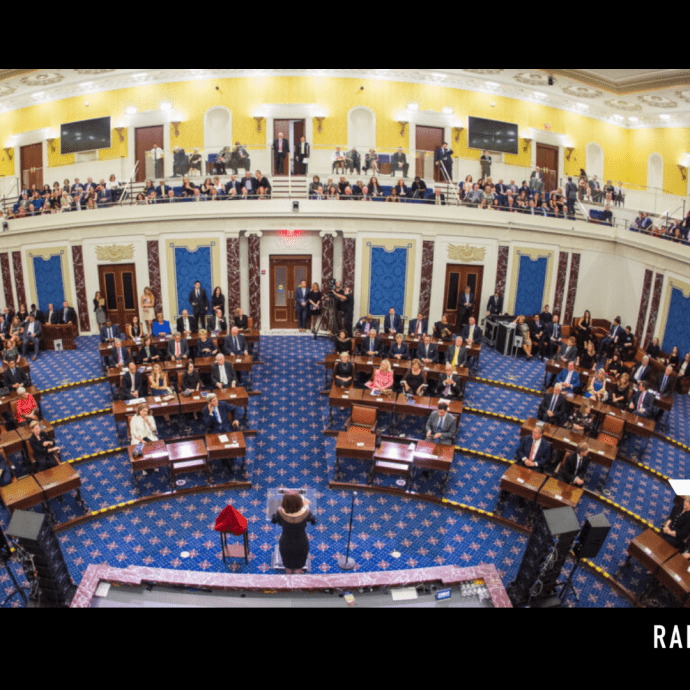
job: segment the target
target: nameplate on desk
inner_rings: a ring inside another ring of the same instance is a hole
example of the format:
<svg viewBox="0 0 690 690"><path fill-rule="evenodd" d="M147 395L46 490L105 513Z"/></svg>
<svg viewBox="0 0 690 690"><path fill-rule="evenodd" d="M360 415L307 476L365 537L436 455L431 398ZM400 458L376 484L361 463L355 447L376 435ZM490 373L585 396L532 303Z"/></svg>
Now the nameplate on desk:
<svg viewBox="0 0 690 690"><path fill-rule="evenodd" d="M517 482L523 484L525 483L524 479L523 479L520 477L518 477L517 480Z"/></svg>
<svg viewBox="0 0 690 690"><path fill-rule="evenodd" d="M642 422L638 422L638 427L644 427L644 424Z"/></svg>
<svg viewBox="0 0 690 690"><path fill-rule="evenodd" d="M240 448L240 445L236 443L234 444L226 444L224 445L225 449L236 449Z"/></svg>
<svg viewBox="0 0 690 690"><path fill-rule="evenodd" d="M365 445L364 443L360 442L361 443L357 443L357 447L364 447Z"/></svg>
<svg viewBox="0 0 690 690"><path fill-rule="evenodd" d="M383 402L383 398L378 398L377 397L376 402Z"/></svg>
<svg viewBox="0 0 690 690"><path fill-rule="evenodd" d="M230 399L236 399L238 396L235 394L229 396Z"/></svg>
<svg viewBox="0 0 690 690"><path fill-rule="evenodd" d="M368 360L367 365L373 365L374 363L373 361L369 361Z"/></svg>
<svg viewBox="0 0 690 690"><path fill-rule="evenodd" d="M219 436L219 442L222 444L226 444L230 442L230 440L228 436L224 435L223 436Z"/></svg>
<svg viewBox="0 0 690 690"><path fill-rule="evenodd" d="M564 442L566 443L570 443L571 442L569 438L564 438Z"/></svg>
<svg viewBox="0 0 690 690"><path fill-rule="evenodd" d="M603 456L605 455L604 451L600 451L602 450L598 451L598 455Z"/></svg>
<svg viewBox="0 0 690 690"><path fill-rule="evenodd" d="M564 498L560 495L556 495L554 498L556 499L554 500L562 501L563 499Z"/></svg>
<svg viewBox="0 0 690 690"><path fill-rule="evenodd" d="M349 401L349 394L347 395L343 395L342 394L341 399L348 399Z"/></svg>
<svg viewBox="0 0 690 690"><path fill-rule="evenodd" d="M235 363L242 363L243 360L240 358L236 358L235 361Z"/></svg>
<svg viewBox="0 0 690 690"><path fill-rule="evenodd" d="M647 547L643 547L643 551L649 556L652 556L652 550Z"/></svg>
<svg viewBox="0 0 690 690"><path fill-rule="evenodd" d="M154 402L157 403L161 403L161 400L163 400L159 397L154 397Z"/></svg>

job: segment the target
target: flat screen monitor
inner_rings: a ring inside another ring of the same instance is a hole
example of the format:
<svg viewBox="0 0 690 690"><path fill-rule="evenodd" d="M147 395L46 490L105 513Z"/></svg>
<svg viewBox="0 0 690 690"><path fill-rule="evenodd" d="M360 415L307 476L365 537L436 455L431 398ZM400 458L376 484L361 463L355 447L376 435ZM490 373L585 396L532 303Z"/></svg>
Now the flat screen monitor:
<svg viewBox="0 0 690 690"><path fill-rule="evenodd" d="M469 148L505 153L515 155L519 154L519 129L518 125L503 122L469 117Z"/></svg>
<svg viewBox="0 0 690 690"><path fill-rule="evenodd" d="M111 148L111 117L106 117L61 125L61 155L72 154L95 150Z"/></svg>

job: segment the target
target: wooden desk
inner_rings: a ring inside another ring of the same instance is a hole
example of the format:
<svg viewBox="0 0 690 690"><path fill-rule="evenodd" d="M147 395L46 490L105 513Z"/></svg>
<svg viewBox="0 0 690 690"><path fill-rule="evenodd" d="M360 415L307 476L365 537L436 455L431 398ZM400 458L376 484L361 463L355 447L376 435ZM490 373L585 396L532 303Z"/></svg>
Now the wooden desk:
<svg viewBox="0 0 690 690"><path fill-rule="evenodd" d="M44 501L43 489L33 476L28 476L4 487L0 487L0 498L12 515L15 510L29 510Z"/></svg>
<svg viewBox="0 0 690 690"><path fill-rule="evenodd" d="M46 351L55 350L55 340L63 340L63 350L76 350L76 338L78 334L77 326L73 324L60 324L56 325L48 324L44 324L42 331L43 344Z"/></svg>
<svg viewBox="0 0 690 690"><path fill-rule="evenodd" d="M653 575L657 573L660 567L672 557L679 553L678 549L669 544L662 536L652 529L648 529L647 531L632 540L628 548L628 562L632 557L639 562Z"/></svg>
<svg viewBox="0 0 690 690"><path fill-rule="evenodd" d="M170 462L166 445L164 441L157 441L159 442L145 444L142 457L134 458L133 453L137 446L132 446L128 447L128 453L137 490L139 492L139 481L136 473L140 471L148 471L157 469L161 467L168 467Z"/></svg>
<svg viewBox="0 0 690 690"><path fill-rule="evenodd" d="M414 450L410 450L409 446L395 443L385 442L381 446L374 454L374 462L372 474L372 482L376 474L390 474L405 477L405 492L409 488L414 460Z"/></svg>
<svg viewBox="0 0 690 690"><path fill-rule="evenodd" d="M677 599L687 607L690 603L690 574L688 571L690 568L690 561L679 553L669 559L661 565L656 576L660 583L666 587L672 594Z"/></svg>
<svg viewBox="0 0 690 690"><path fill-rule="evenodd" d="M445 492L453 462L455 450L455 446L439 444L426 441L418 442L414 453L414 457L412 481L413 486L417 470L442 472L444 475L442 482L442 496Z"/></svg>
<svg viewBox="0 0 690 690"><path fill-rule="evenodd" d="M76 491L76 495L77 501L84 511L87 512L86 506L81 496L80 490L82 483L79 475L73 467L67 463L63 463L53 468L37 473L35 476L43 491L46 501L63 496L71 491Z"/></svg>
<svg viewBox="0 0 690 690"><path fill-rule="evenodd" d="M249 396L247 392L244 388L239 387L237 388L228 388L220 390L215 390L205 396L200 393L195 392L190 396L179 396L180 414L184 415L202 412L207 405L207 397L212 394L217 396L219 401L228 403L235 407L244 408L245 413L244 418L245 425L248 425L248 414Z"/></svg>
<svg viewBox="0 0 690 690"><path fill-rule="evenodd" d="M333 386L329 395L329 428L333 425L334 421L333 412L334 408L339 408L343 409L352 408L353 405L360 405L364 394L363 390L354 388L344 389Z"/></svg>
<svg viewBox="0 0 690 690"><path fill-rule="evenodd" d="M225 462L229 459L233 459L242 458L242 464L241 468L243 472L245 471L247 448L245 438L243 434L239 432L234 432L230 434L215 434L206 436L206 443L209 463L219 460ZM222 437L226 437L229 442L221 441Z"/></svg>
<svg viewBox="0 0 690 690"><path fill-rule="evenodd" d="M339 472L341 458L348 458L372 463L372 467L369 473L368 483L371 483L373 471L373 460L376 447L376 436L367 430L353 428L347 432L341 432L338 436L336 447L336 459L335 476L337 480Z"/></svg>
<svg viewBox="0 0 690 690"><path fill-rule="evenodd" d="M575 487L559 481L550 476L540 489L537 498L537 504L546 509L553 509L565 507L577 508L584 492L582 488Z"/></svg>
<svg viewBox="0 0 690 690"><path fill-rule="evenodd" d="M536 503L537 497L541 488L548 479L545 475L535 472L528 468L513 463L507 470L501 479L500 486L499 505L503 503L509 494L515 495L524 499L532 503Z"/></svg>
<svg viewBox="0 0 690 690"><path fill-rule="evenodd" d="M189 439L167 445L170 462L171 474L171 489L174 491L175 478L179 475L192 472L205 471L209 484L213 484L213 482L208 463L208 453L205 441L204 439Z"/></svg>

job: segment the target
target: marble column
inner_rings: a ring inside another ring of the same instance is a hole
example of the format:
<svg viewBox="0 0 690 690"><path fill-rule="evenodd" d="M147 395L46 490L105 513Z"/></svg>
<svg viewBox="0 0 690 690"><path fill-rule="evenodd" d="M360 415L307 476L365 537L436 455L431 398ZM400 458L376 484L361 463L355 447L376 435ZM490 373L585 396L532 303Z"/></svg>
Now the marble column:
<svg viewBox="0 0 690 690"><path fill-rule="evenodd" d="M335 233L329 232L321 232L320 234L322 241L322 270L320 286L323 293L328 293L330 282L334 277L334 243Z"/></svg>
<svg viewBox="0 0 690 690"><path fill-rule="evenodd" d="M650 315L647 327L646 335L644 343L639 346L646 350L653 338L655 332L658 312L661 300L664 278L663 274L657 274L655 280L654 289L651 302Z"/></svg>
<svg viewBox="0 0 690 690"><path fill-rule="evenodd" d="M496 292L504 296L504 301L507 305L506 284L510 248L506 246L500 246L499 249L498 256L496 280Z"/></svg>
<svg viewBox="0 0 690 690"><path fill-rule="evenodd" d="M641 343L644 332L644 328L651 294L653 277L653 271L648 269L645 272L642 294L635 335L638 343Z"/></svg>
<svg viewBox="0 0 690 690"><path fill-rule="evenodd" d="M14 311L15 311L12 283L12 279L10 265L9 256L7 252L0 253L0 266L2 273L2 277L5 299L5 306Z"/></svg>
<svg viewBox="0 0 690 690"><path fill-rule="evenodd" d="M253 319L254 327L261 330L261 276L260 253L262 232L248 234L248 265L249 287L250 309L250 315Z"/></svg>
<svg viewBox="0 0 690 690"><path fill-rule="evenodd" d="M343 241L343 250L342 281L343 287L350 287L354 290L358 284L355 273L356 267L356 238L351 238L345 237Z"/></svg>
<svg viewBox="0 0 690 690"><path fill-rule="evenodd" d="M21 257L21 252L16 251L12 253L12 258L15 280L16 291L18 306L23 305L27 308L23 273L23 269Z"/></svg>
<svg viewBox="0 0 690 690"><path fill-rule="evenodd" d="M557 274L556 287L553 305L551 313L562 315L563 299L566 287L566 279L569 254L566 252L560 252Z"/></svg>
<svg viewBox="0 0 690 690"><path fill-rule="evenodd" d="M574 314L574 309L577 292L581 255L577 253L572 253L570 274L564 319L560 322L564 325L568 325L572 322Z"/></svg>
<svg viewBox="0 0 690 690"><path fill-rule="evenodd" d="M155 309L156 313L162 310L162 289L159 250L159 240L152 240L147 242L147 246L149 271L149 285L155 297L156 302Z"/></svg>
<svg viewBox="0 0 690 690"><path fill-rule="evenodd" d="M240 262L240 238L227 238L227 264L228 286L228 310L227 315L231 316L236 308L241 307L241 285Z"/></svg>
<svg viewBox="0 0 690 690"><path fill-rule="evenodd" d="M79 325L81 332L89 332L91 329L89 316L90 312L86 289L84 267L83 254L81 246L72 246L72 253L77 304L77 310L79 321Z"/></svg>
<svg viewBox="0 0 690 690"><path fill-rule="evenodd" d="M431 306L431 295L433 276L435 248L435 241L423 241L422 258L422 267L418 313L423 315L428 318L430 314ZM417 318L417 314L410 314L408 319L413 319Z"/></svg>

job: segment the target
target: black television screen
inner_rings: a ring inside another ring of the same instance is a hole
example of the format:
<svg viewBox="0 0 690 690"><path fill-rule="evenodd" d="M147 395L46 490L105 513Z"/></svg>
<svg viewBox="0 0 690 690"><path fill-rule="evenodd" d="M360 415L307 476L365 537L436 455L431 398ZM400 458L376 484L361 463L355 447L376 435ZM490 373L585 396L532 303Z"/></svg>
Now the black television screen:
<svg viewBox="0 0 690 690"><path fill-rule="evenodd" d="M66 124L61 125L61 151L62 155L111 148L111 117L102 118Z"/></svg>
<svg viewBox="0 0 690 690"><path fill-rule="evenodd" d="M485 119L469 117L469 148L500 152L514 155L518 155L519 151L518 135L519 131L518 125Z"/></svg>

